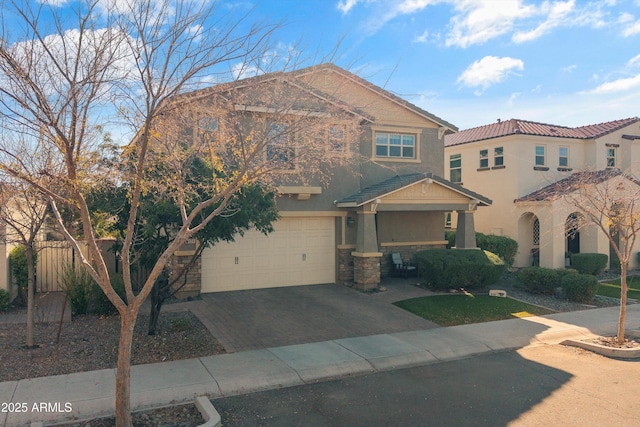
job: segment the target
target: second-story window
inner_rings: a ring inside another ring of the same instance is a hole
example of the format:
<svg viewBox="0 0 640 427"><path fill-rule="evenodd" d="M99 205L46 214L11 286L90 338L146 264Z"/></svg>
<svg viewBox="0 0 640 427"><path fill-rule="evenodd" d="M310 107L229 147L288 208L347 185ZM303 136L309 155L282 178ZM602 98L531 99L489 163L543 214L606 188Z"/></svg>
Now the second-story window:
<svg viewBox="0 0 640 427"><path fill-rule="evenodd" d="M215 135L218 129L218 119L213 117L208 117L204 116L206 117L201 117L198 121L198 136L202 142L210 143L215 141Z"/></svg>
<svg viewBox="0 0 640 427"><path fill-rule="evenodd" d="M488 148L483 150L480 150L480 158L479 167L482 168L488 168L489 166Z"/></svg>
<svg viewBox="0 0 640 427"><path fill-rule="evenodd" d="M398 134L382 132L377 132L375 141L376 143L375 151L376 157L385 157L403 159L416 159L416 152L415 147L416 139L415 135L405 134Z"/></svg>
<svg viewBox="0 0 640 427"><path fill-rule="evenodd" d="M607 163L607 167L610 168L615 168L616 166L616 147L607 147L607 159L606 157Z"/></svg>
<svg viewBox="0 0 640 427"><path fill-rule="evenodd" d="M266 155L268 160L281 164L283 168L290 169L294 169L294 160L295 152L293 146L289 144L289 136L287 132L287 125L282 123L276 123L270 125L267 136L266 149Z"/></svg>
<svg viewBox="0 0 640 427"><path fill-rule="evenodd" d="M535 146L535 166L544 166L546 165L545 146L540 145L536 145L538 146Z"/></svg>
<svg viewBox="0 0 640 427"><path fill-rule="evenodd" d="M344 149L345 145L345 132L343 126L330 126L328 130L328 142L329 148L336 151L340 151Z"/></svg>
<svg viewBox="0 0 640 427"><path fill-rule="evenodd" d="M454 183L461 183L462 181L461 157L461 154L455 154L450 156L450 181Z"/></svg>
<svg viewBox="0 0 640 427"><path fill-rule="evenodd" d="M568 167L569 165L569 147L568 147L563 146L559 147L559 161L558 165L561 167Z"/></svg>
<svg viewBox="0 0 640 427"><path fill-rule="evenodd" d="M500 166L504 166L504 160L503 147L495 147L494 150L494 166L498 167Z"/></svg>

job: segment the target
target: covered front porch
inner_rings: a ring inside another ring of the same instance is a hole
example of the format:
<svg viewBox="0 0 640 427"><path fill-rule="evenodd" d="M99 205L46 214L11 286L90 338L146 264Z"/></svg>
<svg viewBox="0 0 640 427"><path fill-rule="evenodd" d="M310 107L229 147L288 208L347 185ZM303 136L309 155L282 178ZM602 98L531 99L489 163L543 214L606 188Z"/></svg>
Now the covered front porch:
<svg viewBox="0 0 640 427"><path fill-rule="evenodd" d="M427 249L445 247L447 243L444 237L445 214L454 210L458 215L456 248L476 248L473 214L479 206L488 206L492 202L488 199L432 174L412 174L393 177L336 202L336 206L347 211L343 221L342 243L339 247L339 281L344 283L352 281L359 290L369 290L377 287L382 277L392 273L391 254L398 251L404 260L411 260L416 252Z"/></svg>

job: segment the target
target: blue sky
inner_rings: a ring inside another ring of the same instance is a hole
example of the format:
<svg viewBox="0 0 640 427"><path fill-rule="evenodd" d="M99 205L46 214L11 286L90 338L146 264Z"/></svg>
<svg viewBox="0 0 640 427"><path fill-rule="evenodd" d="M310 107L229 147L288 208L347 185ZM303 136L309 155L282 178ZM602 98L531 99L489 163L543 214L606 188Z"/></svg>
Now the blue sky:
<svg viewBox="0 0 640 427"><path fill-rule="evenodd" d="M326 53L342 40L340 54L334 62L463 129L491 123L499 119L515 118L569 126L579 126L640 115L640 0L572 1L472 0L258 0L254 3L228 2L237 7L252 8L255 18L271 21L283 20L285 24L276 37L283 46L295 46L311 53Z"/></svg>

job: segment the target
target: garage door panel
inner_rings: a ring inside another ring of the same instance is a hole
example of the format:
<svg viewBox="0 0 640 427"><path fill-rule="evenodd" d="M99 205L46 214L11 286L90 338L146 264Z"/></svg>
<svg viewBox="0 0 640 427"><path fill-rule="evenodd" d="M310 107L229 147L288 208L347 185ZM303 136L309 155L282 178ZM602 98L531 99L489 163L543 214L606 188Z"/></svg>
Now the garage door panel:
<svg viewBox="0 0 640 427"><path fill-rule="evenodd" d="M204 251L202 257L202 292L211 292L246 289L328 283L335 281L335 242L334 219L326 217L309 217L307 218L284 218L274 224L274 232L267 236L257 231L246 232L243 238L239 236L231 243L222 242Z"/></svg>

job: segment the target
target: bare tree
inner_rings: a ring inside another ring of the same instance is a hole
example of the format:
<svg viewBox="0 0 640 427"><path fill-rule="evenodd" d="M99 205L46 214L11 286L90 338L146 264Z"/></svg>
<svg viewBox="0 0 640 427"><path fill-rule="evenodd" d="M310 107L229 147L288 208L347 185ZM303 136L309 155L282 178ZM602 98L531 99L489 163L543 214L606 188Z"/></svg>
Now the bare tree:
<svg viewBox="0 0 640 427"><path fill-rule="evenodd" d="M35 274L35 262L37 251L36 242L47 215L47 203L39 192L22 181L9 180L1 185L0 216L0 221L6 225L4 239L6 243L22 245L25 249L25 254L27 266L27 320L26 345L28 349L34 348L33 329L34 323Z"/></svg>
<svg viewBox="0 0 640 427"><path fill-rule="evenodd" d="M569 178L558 182L556 188L557 194L562 196L567 203L576 208L584 215L584 220L576 226L582 226L593 223L606 237L619 259L621 271L621 287L620 310L617 334L617 342L624 343L627 298L628 288L626 275L640 228L640 182L630 173L623 173L616 169L609 169L601 171L578 172Z"/></svg>
<svg viewBox="0 0 640 427"><path fill-rule="evenodd" d="M268 40L277 26L251 25L245 17L233 17L216 9L216 3L184 0L130 0L111 2L104 9L102 0L74 1L73 13L63 13L45 1L34 9L27 3L12 1L3 14L3 37L0 41L0 95L3 134L20 136L28 143L45 143L62 165L61 171L37 170L20 163L14 147L0 143L0 168L6 173L29 184L48 198L63 233L79 254L81 262L119 312L121 322L116 381L116 425L130 426L130 362L134 328L139 310L173 253L228 207L235 193L249 183L274 184L279 176L293 183L322 177L337 162L348 161L361 117L344 110L339 102L313 96L313 91L279 73L252 78L241 84L217 84L213 90L196 91L205 81L215 83L239 76L264 73L265 64L275 64ZM129 214L121 254L126 296L122 300L111 286L109 274L96 241L86 194L109 180L129 182ZM165 251L161 254L141 289L135 293L131 278L132 251L137 235L136 223L141 196L148 191L168 194L180 209L182 224ZM116 161L124 168L105 168L100 136L104 129L117 121L127 124L133 136ZM88 244L88 255L83 255L73 234L63 226L60 205L74 210L80 219L83 236ZM185 168L197 157L209 163L215 172L207 182L191 182ZM18 39L12 31L18 28L26 30Z"/></svg>

